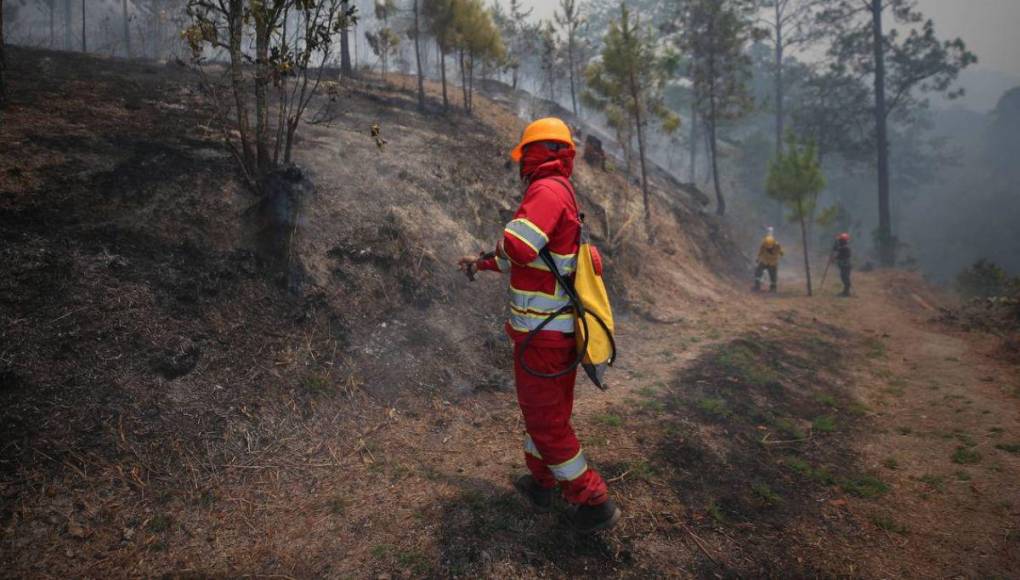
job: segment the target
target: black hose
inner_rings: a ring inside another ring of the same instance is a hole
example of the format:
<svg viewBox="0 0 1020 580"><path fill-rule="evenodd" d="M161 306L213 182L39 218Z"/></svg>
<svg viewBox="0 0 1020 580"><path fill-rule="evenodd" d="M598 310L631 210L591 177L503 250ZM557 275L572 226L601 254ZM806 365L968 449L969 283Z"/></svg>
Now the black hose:
<svg viewBox="0 0 1020 580"><path fill-rule="evenodd" d="M571 365L563 370L552 373L544 373L530 368L526 363L524 357L524 352L528 349L533 338L548 324L557 317L574 309L574 305L570 304L563 307L548 317L537 327L529 332L523 341L517 355L518 362L525 371L534 376L542 378L558 378L566 375L574 371L582 362L586 352L589 339L587 321L582 313L577 313L581 322L584 334L584 343L581 348L577 350L577 356Z"/></svg>
<svg viewBox="0 0 1020 580"><path fill-rule="evenodd" d="M542 378L558 378L566 375L576 370L585 357L590 336L586 312L573 286L560 274L547 250L543 248L540 256L570 299L570 304L565 305L550 315L537 327L529 332L523 341L517 355L517 359L523 369L531 375ZM583 344L577 350L577 355L573 363L563 370L551 373L545 373L534 370L525 363L524 354L529 347L532 339L548 325L554 319L574 309L580 323L584 337ZM609 338L613 353L608 362L610 366L615 359L616 353L615 341L605 321L596 314L590 313L601 326Z"/></svg>

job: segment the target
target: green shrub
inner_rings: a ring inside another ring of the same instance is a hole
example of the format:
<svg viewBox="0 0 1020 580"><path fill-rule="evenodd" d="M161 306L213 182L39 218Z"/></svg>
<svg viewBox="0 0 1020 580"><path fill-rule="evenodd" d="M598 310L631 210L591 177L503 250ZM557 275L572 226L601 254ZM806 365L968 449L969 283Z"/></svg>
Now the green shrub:
<svg viewBox="0 0 1020 580"><path fill-rule="evenodd" d="M886 531L901 534L906 534L910 531L907 527L895 521L891 516L885 515L874 515L872 518L872 522L879 528Z"/></svg>
<svg viewBox="0 0 1020 580"><path fill-rule="evenodd" d="M959 273L956 278L956 288L962 296L969 298L987 298L1006 294L1011 283L1015 285L1016 281L1011 281L1006 271L994 263L985 259L981 259Z"/></svg>
<svg viewBox="0 0 1020 580"><path fill-rule="evenodd" d="M792 470L805 477L821 485L830 485L834 483L835 479L825 467L814 467L805 460L795 457L787 457L783 459L783 463Z"/></svg>
<svg viewBox="0 0 1020 580"><path fill-rule="evenodd" d="M763 482L757 482L752 485L752 491L759 500L766 505L770 506L778 504L782 502L782 498L765 483Z"/></svg>
<svg viewBox="0 0 1020 580"><path fill-rule="evenodd" d="M834 417L830 416L819 416L813 422L813 429L820 432L830 433L836 430L836 422Z"/></svg>
<svg viewBox="0 0 1020 580"><path fill-rule="evenodd" d="M981 454L978 452L963 446L959 446L953 454L951 459L954 463L961 464L973 464L978 463L981 459Z"/></svg>
<svg viewBox="0 0 1020 580"><path fill-rule="evenodd" d="M619 415L611 414L602 414L594 416L595 421L611 427L620 427L623 423L623 419Z"/></svg>
<svg viewBox="0 0 1020 580"><path fill-rule="evenodd" d="M814 398L816 402L829 407L836 408L837 406L837 402L835 398L831 395L827 394L817 394Z"/></svg>
<svg viewBox="0 0 1020 580"><path fill-rule="evenodd" d="M848 493L855 496L865 498L872 498L886 493L889 489L888 485L874 477L865 475L852 479L843 481L841 487Z"/></svg>
<svg viewBox="0 0 1020 580"><path fill-rule="evenodd" d="M721 418L725 418L730 416L732 412L727 405L725 399L717 398L703 398L698 401L697 405L700 410L708 414Z"/></svg>
<svg viewBox="0 0 1020 580"><path fill-rule="evenodd" d="M773 426L781 432L787 437L794 440L800 440L806 437L804 432L800 428L796 422L789 418L781 417L772 422Z"/></svg>
<svg viewBox="0 0 1020 580"><path fill-rule="evenodd" d="M727 523L727 519L721 507L713 500L709 505L707 509L707 513L711 516L713 520L720 524L724 524Z"/></svg>
<svg viewBox="0 0 1020 580"><path fill-rule="evenodd" d="M944 488L944 477L938 476L931 474L926 474L918 478L919 481L926 484L932 488L938 491L942 491Z"/></svg>

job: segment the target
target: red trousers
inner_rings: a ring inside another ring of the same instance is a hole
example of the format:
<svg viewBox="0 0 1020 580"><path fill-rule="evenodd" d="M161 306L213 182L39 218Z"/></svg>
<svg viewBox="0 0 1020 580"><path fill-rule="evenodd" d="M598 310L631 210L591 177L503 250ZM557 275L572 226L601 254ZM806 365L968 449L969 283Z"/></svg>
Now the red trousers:
<svg viewBox="0 0 1020 580"><path fill-rule="evenodd" d="M596 471L588 466L570 422L572 411L576 370L558 378L541 378L530 374L520 365L519 354L521 347L519 342L515 347L515 379L518 401L523 414L526 429L525 452L526 463L536 481L542 487L551 488L559 483L565 499L572 504L599 505L609 499L606 483ZM576 350L572 348L554 348L530 346L523 354L528 367L538 372L551 373L564 369L574 361Z"/></svg>

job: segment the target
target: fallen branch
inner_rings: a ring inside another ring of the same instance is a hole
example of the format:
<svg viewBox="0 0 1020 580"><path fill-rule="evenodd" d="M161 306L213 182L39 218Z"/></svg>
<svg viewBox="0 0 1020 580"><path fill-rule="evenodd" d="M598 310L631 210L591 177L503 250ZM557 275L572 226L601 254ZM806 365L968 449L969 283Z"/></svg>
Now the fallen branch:
<svg viewBox="0 0 1020 580"><path fill-rule="evenodd" d="M632 470L628 470L618 476L615 477L608 480L607 479L607 483L612 483L623 480Z"/></svg>
<svg viewBox="0 0 1020 580"><path fill-rule="evenodd" d="M701 550L712 562L718 566L721 566L720 562L714 557L704 544L700 537L695 534L687 525L682 525L683 529L690 535L696 544Z"/></svg>
<svg viewBox="0 0 1020 580"><path fill-rule="evenodd" d="M226 464L216 464L215 467L241 469L257 470L274 469L290 469L313 468L338 468L344 466L337 463L309 463L299 464L295 463L293 464L265 465L248 465Z"/></svg>
<svg viewBox="0 0 1020 580"><path fill-rule="evenodd" d="M47 324L51 325L63 319L84 309L84 306L79 308L69 311L63 315L52 320Z"/></svg>
<svg viewBox="0 0 1020 580"><path fill-rule="evenodd" d="M765 445L775 445L788 444L802 442L807 441L811 439L811 434L804 438L791 440L779 441L769 441L768 439L771 433L767 433L759 442Z"/></svg>

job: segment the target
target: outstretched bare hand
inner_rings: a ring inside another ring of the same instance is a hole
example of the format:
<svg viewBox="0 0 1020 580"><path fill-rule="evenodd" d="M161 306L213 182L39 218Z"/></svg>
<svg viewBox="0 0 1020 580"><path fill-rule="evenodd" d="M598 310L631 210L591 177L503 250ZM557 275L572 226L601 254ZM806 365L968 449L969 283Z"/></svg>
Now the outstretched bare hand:
<svg viewBox="0 0 1020 580"><path fill-rule="evenodd" d="M477 270L477 258L472 256L464 256L458 260L458 270L463 271L470 281L474 281Z"/></svg>

